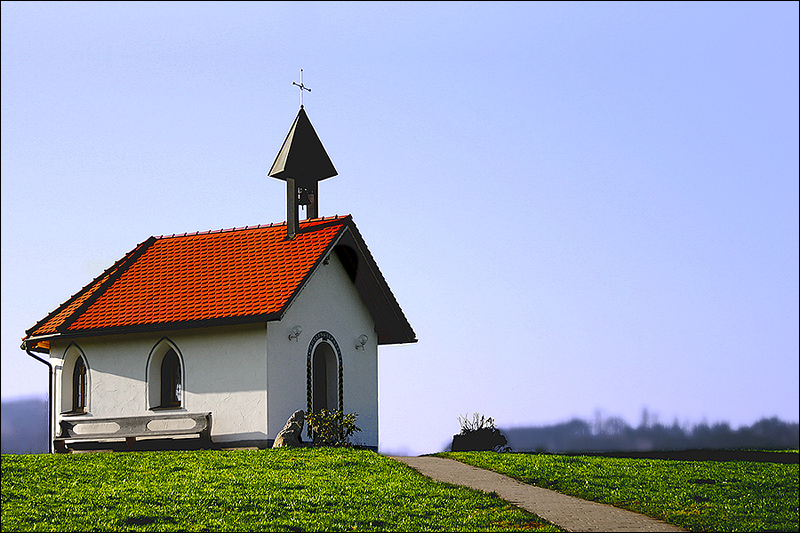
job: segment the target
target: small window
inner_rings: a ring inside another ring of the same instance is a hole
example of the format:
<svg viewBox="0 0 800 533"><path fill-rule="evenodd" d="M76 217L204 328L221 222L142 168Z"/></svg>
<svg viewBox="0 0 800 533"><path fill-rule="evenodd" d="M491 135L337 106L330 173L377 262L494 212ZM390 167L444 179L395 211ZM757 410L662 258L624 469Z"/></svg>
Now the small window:
<svg viewBox="0 0 800 533"><path fill-rule="evenodd" d="M181 407L181 372L179 358L174 350L170 349L164 356L161 365L161 407Z"/></svg>
<svg viewBox="0 0 800 533"><path fill-rule="evenodd" d="M86 411L86 397L87 371L85 363L82 357L77 357L73 371L72 409L72 412L81 413Z"/></svg>

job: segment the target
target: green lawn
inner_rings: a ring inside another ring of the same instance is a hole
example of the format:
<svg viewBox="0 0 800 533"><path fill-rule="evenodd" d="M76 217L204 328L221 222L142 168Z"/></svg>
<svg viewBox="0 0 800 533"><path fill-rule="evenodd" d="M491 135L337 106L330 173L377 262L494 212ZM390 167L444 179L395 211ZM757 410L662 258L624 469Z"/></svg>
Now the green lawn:
<svg viewBox="0 0 800 533"><path fill-rule="evenodd" d="M798 465L748 462L684 461L645 459L623 459L599 457L480 452L458 452L437 454L508 475L521 481L585 499L609 504L648 515L693 531L798 531L798 518L800 506L798 502Z"/></svg>
<svg viewBox="0 0 800 533"><path fill-rule="evenodd" d="M404 465L369 451L334 448L292 449L281 450L99 453L58 455L2 455L2 531L411 531L562 531L533 515L519 509L493 495L431 481Z"/></svg>

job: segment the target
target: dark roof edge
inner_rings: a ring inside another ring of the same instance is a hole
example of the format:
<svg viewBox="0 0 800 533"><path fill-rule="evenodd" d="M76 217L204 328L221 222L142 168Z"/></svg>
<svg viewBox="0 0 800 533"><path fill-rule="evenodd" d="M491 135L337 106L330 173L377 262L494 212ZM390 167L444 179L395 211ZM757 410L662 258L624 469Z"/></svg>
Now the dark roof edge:
<svg viewBox="0 0 800 533"><path fill-rule="evenodd" d="M238 325L272 321L281 319L276 312L266 314L248 315L207 319L176 321L160 323L140 324L78 330L74 331L66 331L56 337L60 338L74 338L92 336L137 333L154 332L173 329L179 329Z"/></svg>
<svg viewBox="0 0 800 533"><path fill-rule="evenodd" d="M379 268L366 243L352 219L346 224L358 249L359 254L364 258L370 272L370 276L375 283L375 287L381 292L381 296L388 309L392 313L395 323L400 327L402 339L398 340L379 340L379 344L401 344L414 343L418 342L416 335L410 323L405 315L396 298Z"/></svg>
<svg viewBox="0 0 800 533"><path fill-rule="evenodd" d="M282 320L285 314L299 295L305 288L309 281L317 271L323 261L331 252L352 220L351 214L340 217L333 218L329 223L314 225L308 228L300 228L296 235L300 235L306 233L329 227L335 224L341 224L341 229L333 237L328 245L322 253L318 256L309 270L293 292L276 314L278 320Z"/></svg>
<svg viewBox="0 0 800 533"><path fill-rule="evenodd" d="M117 269L124 263L141 247L155 238L151 237L139 244L109 267L78 291L71 296L54 310L49 313L42 319L25 331L26 335L25 340L31 335L31 333L40 327L59 313L72 302L94 286L101 279L107 274Z"/></svg>
<svg viewBox="0 0 800 533"><path fill-rule="evenodd" d="M56 327L56 331L63 333L67 332L70 325L104 294L106 290L118 280L144 253L157 239L153 235L135 248L109 276L107 280L99 287L95 291L92 295L69 315L60 325Z"/></svg>

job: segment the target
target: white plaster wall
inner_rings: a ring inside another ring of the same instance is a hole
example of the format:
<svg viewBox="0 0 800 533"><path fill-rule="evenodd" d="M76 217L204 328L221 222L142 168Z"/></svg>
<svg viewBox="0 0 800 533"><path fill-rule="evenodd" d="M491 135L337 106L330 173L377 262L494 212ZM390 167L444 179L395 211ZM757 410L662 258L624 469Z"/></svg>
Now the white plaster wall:
<svg viewBox="0 0 800 533"><path fill-rule="evenodd" d="M198 412L211 411L213 419L212 428L212 437L215 442L243 440L266 440L268 436L266 432L267 396L266 389L267 371L266 330L263 323L235 327L219 328L209 336L209 330L184 330L176 339L182 349L186 369L185 400L187 410Z"/></svg>
<svg viewBox="0 0 800 533"><path fill-rule="evenodd" d="M84 354L88 369L87 413L85 417L139 416L153 413L148 404L146 376L148 356L162 338L167 337L181 354L183 368L182 378L183 400L180 410L190 412L212 412L212 439L217 442L267 439L266 422L267 407L266 384L267 378L266 331L263 323L259 324L211 328L201 328L152 333L93 337L74 340ZM50 360L56 368L55 377L56 391L54 395L56 413L55 432L62 413L72 406L61 404L61 386L66 371L66 379L71 380L72 365L63 368L63 358L68 342L53 341Z"/></svg>
<svg viewBox="0 0 800 533"><path fill-rule="evenodd" d="M270 438L275 438L295 409L307 410L307 358L309 345L314 335L321 331L328 331L336 340L342 353L344 405L345 413L358 413L356 424L362 431L355 434L352 439L355 443L378 447L378 390L377 337L374 331L374 323L369 312L336 255L332 253L328 264L321 265L280 321L268 323L268 384L269 390L268 425ZM302 326L302 333L297 341L287 339L294 325ZM364 350L355 348L358 337L363 334L369 336ZM307 435L304 427L303 438Z"/></svg>

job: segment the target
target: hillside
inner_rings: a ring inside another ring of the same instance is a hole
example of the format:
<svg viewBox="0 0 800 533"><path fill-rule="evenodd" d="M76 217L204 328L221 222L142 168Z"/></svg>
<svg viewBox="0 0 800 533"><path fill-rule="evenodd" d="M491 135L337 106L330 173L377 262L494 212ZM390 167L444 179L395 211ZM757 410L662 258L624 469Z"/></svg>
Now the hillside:
<svg viewBox="0 0 800 533"><path fill-rule="evenodd" d="M47 399L37 398L15 400L3 400L0 409L0 452L4 454L9 453L13 454L28 453L48 453L48 426Z"/></svg>

